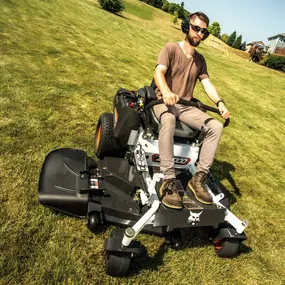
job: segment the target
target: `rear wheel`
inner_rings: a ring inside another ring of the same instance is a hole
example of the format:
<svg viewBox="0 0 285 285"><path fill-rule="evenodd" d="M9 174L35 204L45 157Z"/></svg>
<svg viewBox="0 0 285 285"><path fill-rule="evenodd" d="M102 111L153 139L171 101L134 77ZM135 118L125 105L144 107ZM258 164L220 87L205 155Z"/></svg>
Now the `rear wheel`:
<svg viewBox="0 0 285 285"><path fill-rule="evenodd" d="M239 249L240 244L240 240L238 239L222 239L224 240L219 240L214 242L215 251L219 257L231 258L237 256Z"/></svg>
<svg viewBox="0 0 285 285"><path fill-rule="evenodd" d="M100 117L97 124L95 135L94 151L96 156L100 159L104 158L106 156L110 156L121 157L124 155L123 150L118 144L113 132L113 125L114 127L113 118L113 114L111 113L103 113Z"/></svg>

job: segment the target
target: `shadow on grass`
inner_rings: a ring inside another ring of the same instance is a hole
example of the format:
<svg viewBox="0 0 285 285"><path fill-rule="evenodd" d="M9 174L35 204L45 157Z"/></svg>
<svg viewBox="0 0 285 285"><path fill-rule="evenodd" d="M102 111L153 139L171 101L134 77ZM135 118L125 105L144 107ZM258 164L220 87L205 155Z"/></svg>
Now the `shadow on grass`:
<svg viewBox="0 0 285 285"><path fill-rule="evenodd" d="M172 27L172 28L180 31L181 29L177 27L173 26Z"/></svg>
<svg viewBox="0 0 285 285"><path fill-rule="evenodd" d="M132 260L130 268L129 275L130 276L138 274L142 270L147 270L156 271L160 269L158 268L164 264L164 257L165 253L169 250L173 250L178 251L193 247L194 248L207 246L211 244L209 240L206 232L201 229L197 228L192 228L190 229L185 229L181 230L181 237L175 240L180 240L179 246L176 246L172 243L169 234L163 237L165 240L161 245L157 251L154 256L149 256L146 248L142 245L144 249L143 253L134 257ZM180 231L177 229L176 233Z"/></svg>
<svg viewBox="0 0 285 285"><path fill-rule="evenodd" d="M126 17L121 14L117 13L113 13L114 15L125 19L128 20L130 19Z"/></svg>
<svg viewBox="0 0 285 285"><path fill-rule="evenodd" d="M244 254L248 254L252 252L253 251L252 248L247 246L243 243L240 244L239 252L238 256Z"/></svg>
<svg viewBox="0 0 285 285"><path fill-rule="evenodd" d="M235 167L231 164L227 162L223 161L215 160L211 169L211 172L216 179L220 188L221 188L222 192L227 196L229 200L229 204L231 205L235 203L240 196L241 198L241 193L239 188L235 182L231 174L233 172L235 172ZM231 186L233 190L234 191L231 191L224 186L221 182L223 180L227 180Z"/></svg>
<svg viewBox="0 0 285 285"><path fill-rule="evenodd" d="M133 257L132 259L128 276L136 275L142 270L150 270L155 271L159 270L159 266L163 266L164 262L164 255L168 250L172 250L179 251L191 248L196 248L208 246L212 245L212 248L213 249L209 248L209 252L211 250L215 251L214 246L209 238L207 229L197 228L193 228L189 229L183 229L181 233L181 243L179 247L175 248L172 247L167 239L161 245L157 251L154 256L148 256L147 249L143 246L144 250L142 254ZM238 253L235 257L252 252L251 248L241 243Z"/></svg>
<svg viewBox="0 0 285 285"><path fill-rule="evenodd" d="M163 265L163 261L164 255L167 251L169 247L167 243L165 241L159 248L157 252L156 252L154 256L149 256L146 248L144 246L144 252L139 255L136 256L132 259L130 267L129 276L136 275L142 270L146 269L147 270L157 271L159 268L159 266Z"/></svg>

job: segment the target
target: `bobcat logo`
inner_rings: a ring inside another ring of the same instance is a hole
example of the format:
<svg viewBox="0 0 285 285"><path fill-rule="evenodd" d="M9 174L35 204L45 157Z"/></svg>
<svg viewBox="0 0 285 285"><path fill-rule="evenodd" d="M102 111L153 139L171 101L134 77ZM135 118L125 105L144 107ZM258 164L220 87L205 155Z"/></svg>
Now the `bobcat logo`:
<svg viewBox="0 0 285 285"><path fill-rule="evenodd" d="M188 222L193 225L198 224L200 221L200 216L202 212L202 211L198 213L193 213L195 212L190 211L190 215L188 219Z"/></svg>

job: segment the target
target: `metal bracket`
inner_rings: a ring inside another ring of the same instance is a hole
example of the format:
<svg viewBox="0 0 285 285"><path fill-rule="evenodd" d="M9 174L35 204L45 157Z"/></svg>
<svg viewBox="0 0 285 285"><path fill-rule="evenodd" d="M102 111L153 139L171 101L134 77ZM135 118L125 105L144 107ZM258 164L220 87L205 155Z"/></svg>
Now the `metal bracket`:
<svg viewBox="0 0 285 285"><path fill-rule="evenodd" d="M137 193L139 193L142 205L148 204L146 203L150 200L149 199L143 190L139 190L139 192Z"/></svg>
<svg viewBox="0 0 285 285"><path fill-rule="evenodd" d="M224 198L224 194L222 193L215 195L213 193L207 184L206 183L206 188L207 190L211 195L215 204L220 208L224 208L225 210L225 221L226 221L230 224L236 229L237 233L241 234L245 229L248 225L248 221L244 220L241 220L237 217L228 209L221 203L219 202ZM189 170L193 176L196 172L196 169L194 165L193 167L189 168Z"/></svg>
<svg viewBox="0 0 285 285"><path fill-rule="evenodd" d="M146 158L145 153L141 146L142 145L138 145L134 152L135 163L138 171L147 172L148 172L148 167Z"/></svg>
<svg viewBox="0 0 285 285"><path fill-rule="evenodd" d="M140 232L144 227L145 225L150 224L152 223L154 219L154 215L157 211L160 205L160 201L159 200L156 192L155 187L156 182L160 180L163 175L160 173L155 173L152 179L151 178L147 172L146 175L145 179L150 197L146 202L150 207L148 211L135 223L132 228L127 228L122 241L122 245L124 246L128 246L132 241Z"/></svg>
<svg viewBox="0 0 285 285"><path fill-rule="evenodd" d="M208 191L211 195L215 204L219 207L225 209L225 221L226 221L230 224L236 229L237 233L241 234L245 229L248 225L248 221L244 220L241 220L237 217L221 203L220 204L220 200L224 198L224 194L222 193L215 195L213 193L210 189L208 185L206 185L206 187Z"/></svg>

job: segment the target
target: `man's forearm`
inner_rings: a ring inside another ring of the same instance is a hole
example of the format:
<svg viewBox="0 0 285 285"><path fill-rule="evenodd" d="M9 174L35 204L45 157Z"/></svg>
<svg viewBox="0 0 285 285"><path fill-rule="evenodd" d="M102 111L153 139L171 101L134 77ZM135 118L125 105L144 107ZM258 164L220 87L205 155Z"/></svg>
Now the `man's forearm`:
<svg viewBox="0 0 285 285"><path fill-rule="evenodd" d="M215 105L218 101L222 100L221 97L220 97L218 92L214 85L209 81L203 84L204 89L208 96Z"/></svg>
<svg viewBox="0 0 285 285"><path fill-rule="evenodd" d="M160 90L162 95L162 97L164 104L168 105L172 105L176 104L179 100L179 99L178 95L173 93L168 86L168 85L165 78L166 68L167 67L160 65L162 66L157 66L156 71L155 69L154 79L157 86Z"/></svg>
<svg viewBox="0 0 285 285"><path fill-rule="evenodd" d="M208 78L201 81L205 91L210 99L215 103L219 110L221 117L223 117L225 119L229 118L230 114L224 102L219 95L215 87L211 82Z"/></svg>
<svg viewBox="0 0 285 285"><path fill-rule="evenodd" d="M158 70L156 70L154 75L154 79L157 87L158 87L162 94L163 95L169 92L171 92L171 91L168 86L166 82L165 76L164 75L162 71Z"/></svg>

